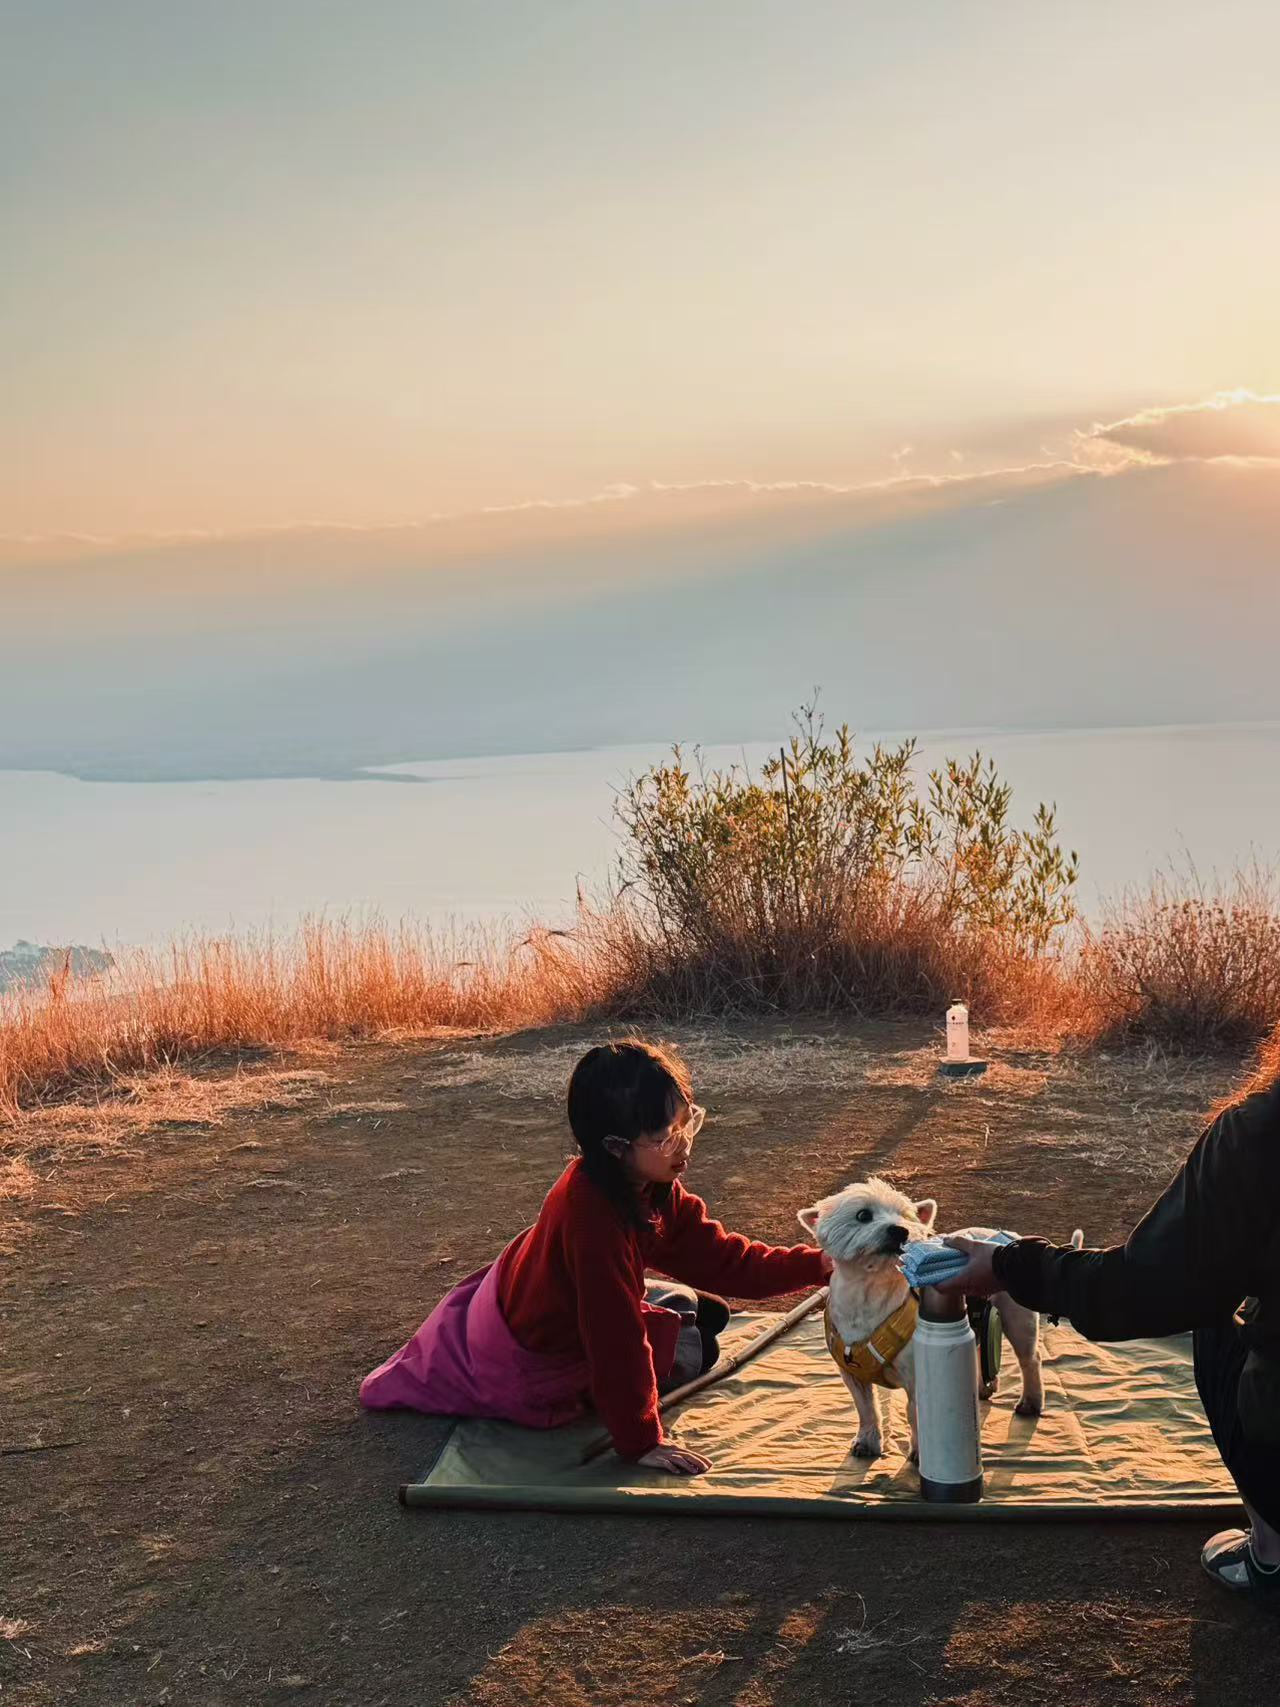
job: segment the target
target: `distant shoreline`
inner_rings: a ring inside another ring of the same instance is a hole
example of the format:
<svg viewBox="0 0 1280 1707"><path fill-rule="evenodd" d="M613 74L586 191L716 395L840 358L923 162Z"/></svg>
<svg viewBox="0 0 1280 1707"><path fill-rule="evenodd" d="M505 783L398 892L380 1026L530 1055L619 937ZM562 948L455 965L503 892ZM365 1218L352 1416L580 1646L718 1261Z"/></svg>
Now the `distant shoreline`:
<svg viewBox="0 0 1280 1707"><path fill-rule="evenodd" d="M170 772L124 767L0 764L0 776L48 776L81 783L131 785L298 782L421 783L440 779L423 773L428 767L509 762L563 756L667 752L673 744L670 738L656 736L623 742L541 745L451 752L359 765L274 766L254 771L241 766ZM854 732L860 748L912 738L922 746L953 739L960 743L989 740L1126 737L1192 737L1204 734L1280 733L1280 718L1162 723L1086 724L956 725L913 730L869 729ZM762 736L688 738L680 743L686 751L730 748L771 749L775 743Z"/></svg>

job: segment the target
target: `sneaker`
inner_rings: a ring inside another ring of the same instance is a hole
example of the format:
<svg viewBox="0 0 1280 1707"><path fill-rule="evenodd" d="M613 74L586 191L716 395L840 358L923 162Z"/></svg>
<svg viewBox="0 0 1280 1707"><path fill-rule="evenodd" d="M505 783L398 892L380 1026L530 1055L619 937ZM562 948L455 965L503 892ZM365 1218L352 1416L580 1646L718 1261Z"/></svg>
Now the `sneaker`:
<svg viewBox="0 0 1280 1707"><path fill-rule="evenodd" d="M1210 1576L1232 1591L1280 1595L1280 1566L1263 1566L1255 1557L1249 1532L1229 1529L1212 1537L1202 1550L1201 1563Z"/></svg>

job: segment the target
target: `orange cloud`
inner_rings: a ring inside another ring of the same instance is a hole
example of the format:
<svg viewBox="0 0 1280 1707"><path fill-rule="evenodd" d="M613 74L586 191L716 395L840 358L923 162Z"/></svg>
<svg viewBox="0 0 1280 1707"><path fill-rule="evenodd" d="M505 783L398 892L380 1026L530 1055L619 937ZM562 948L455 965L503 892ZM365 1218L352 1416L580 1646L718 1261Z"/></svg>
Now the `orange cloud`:
<svg viewBox="0 0 1280 1707"><path fill-rule="evenodd" d="M54 560L104 552L240 540L347 535L387 539L389 549L431 543L453 550L465 540L485 549L558 533L664 525L695 519L696 505L813 504L833 499L869 506L898 499L912 501L931 493L967 502L989 492L1078 477L1120 475L1132 469L1184 461L1238 460L1280 464L1280 397L1237 388L1191 403L1151 407L1127 417L1073 431L1063 448L1044 444L1039 459L984 468L971 465L962 452L953 448L943 469L916 470L907 466L914 447L905 443L891 453L892 472L883 478L846 482L797 478L770 481L744 478L619 482L579 495L549 496L455 512L432 512L413 522L390 523L308 519L253 528L149 533L110 537L82 534L0 536L0 562Z"/></svg>
<svg viewBox="0 0 1280 1707"><path fill-rule="evenodd" d="M1118 470L1136 463L1158 464L1182 461L1202 461L1229 458L1280 462L1280 395L1259 395L1244 389L1220 392L1198 402L1151 408L1112 423L1098 423L1074 436L1075 455L1082 461Z"/></svg>

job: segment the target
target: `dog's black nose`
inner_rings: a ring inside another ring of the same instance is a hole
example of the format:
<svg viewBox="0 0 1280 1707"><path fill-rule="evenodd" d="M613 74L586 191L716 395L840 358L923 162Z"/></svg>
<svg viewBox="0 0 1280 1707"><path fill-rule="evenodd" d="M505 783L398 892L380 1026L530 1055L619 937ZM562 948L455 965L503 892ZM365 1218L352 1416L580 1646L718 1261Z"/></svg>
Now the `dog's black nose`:
<svg viewBox="0 0 1280 1707"><path fill-rule="evenodd" d="M904 1249L909 1237L908 1228L898 1225L889 1227L886 1231L886 1239L889 1246L892 1250L900 1251Z"/></svg>

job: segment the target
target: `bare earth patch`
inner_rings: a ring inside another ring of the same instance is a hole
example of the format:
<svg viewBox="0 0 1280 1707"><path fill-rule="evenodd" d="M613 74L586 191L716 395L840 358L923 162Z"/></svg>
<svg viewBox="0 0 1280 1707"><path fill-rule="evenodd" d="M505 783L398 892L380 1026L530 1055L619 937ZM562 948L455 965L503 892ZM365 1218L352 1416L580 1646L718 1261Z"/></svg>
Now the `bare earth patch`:
<svg viewBox="0 0 1280 1707"><path fill-rule="evenodd" d="M148 1155L147 1139L162 1129L216 1129L234 1119L299 1107L314 1098L329 1079L321 1067L303 1065L296 1056L287 1066L273 1059L252 1064L211 1063L200 1070L168 1068L120 1078L109 1094L100 1093L30 1111L11 1122L0 1124L0 1201L32 1198L41 1182L47 1183L69 1164L97 1158L142 1162Z"/></svg>
<svg viewBox="0 0 1280 1707"><path fill-rule="evenodd" d="M886 1707L1023 1707L1028 1703L1252 1704L1269 1698L1275 1622L1223 1595L1198 1571L1199 1527L1180 1523L993 1527L404 1513L393 1491L433 1457L447 1425L424 1417L360 1413L357 1381L408 1334L452 1282L481 1264L534 1215L568 1148L562 1109L567 1070L595 1033L560 1032L354 1046L146 1083L110 1107L43 1114L7 1136L5 1154L21 1193L0 1207L0 1339L0 1700L28 1707L222 1707L310 1700L338 1707L687 1704L746 1707L873 1701ZM1182 1155L1233 1072L1219 1064L1072 1058L993 1046L993 1072L964 1084L938 1080L928 1027L813 1023L679 1031L710 1115L692 1182L729 1223L790 1242L796 1207L856 1175L878 1170L940 1197L944 1224L984 1220L1059 1236L1082 1223L1092 1243L1121 1238Z"/></svg>

